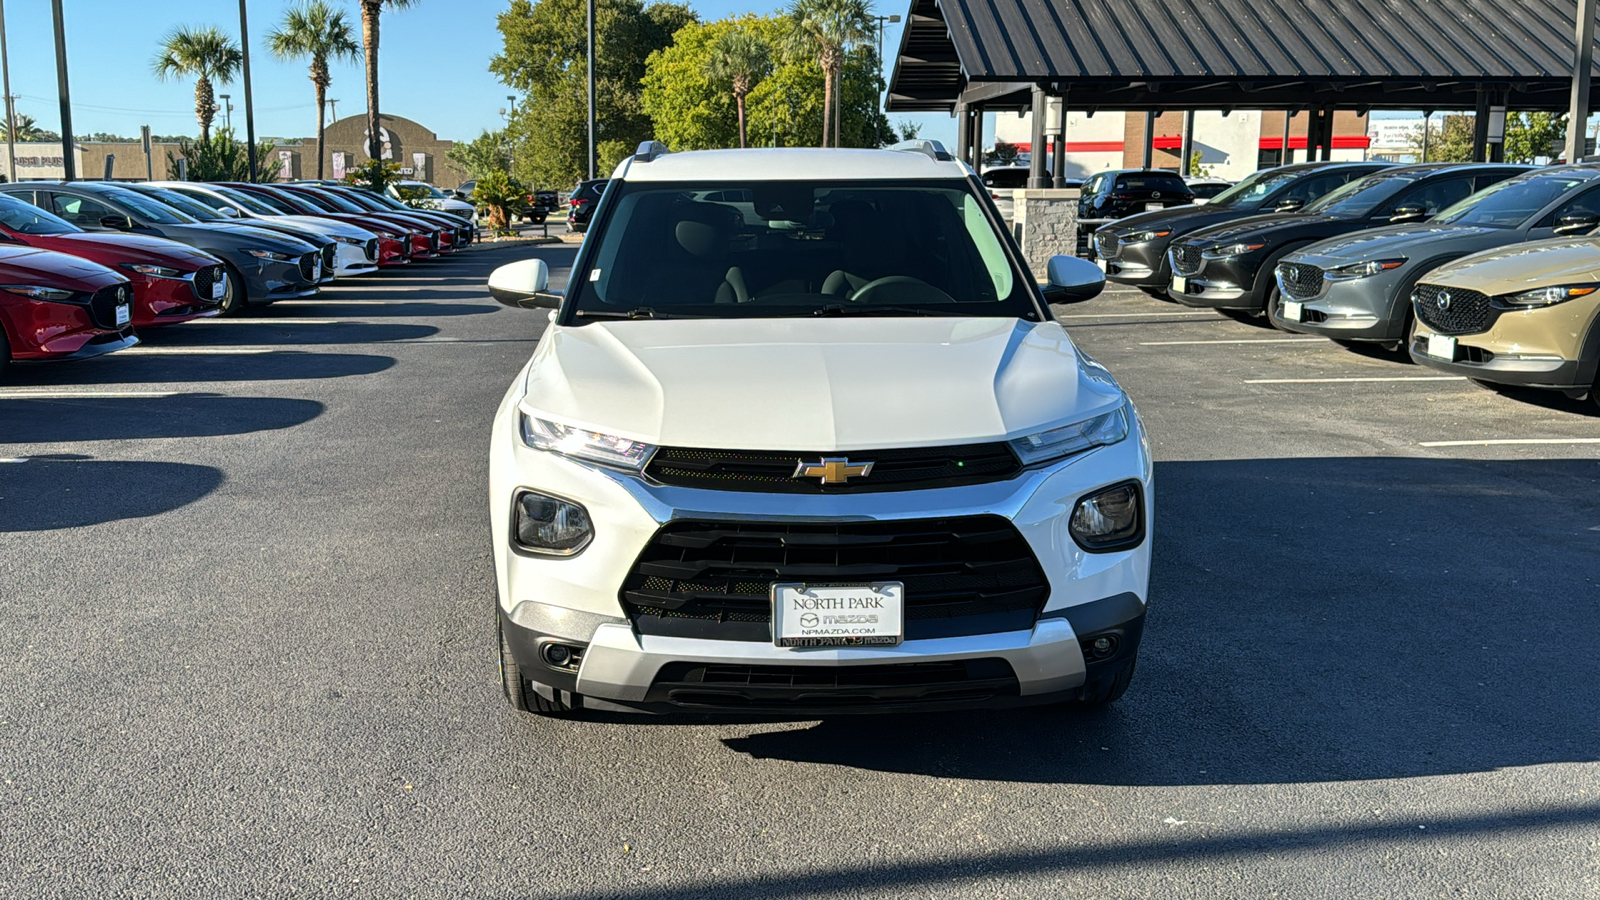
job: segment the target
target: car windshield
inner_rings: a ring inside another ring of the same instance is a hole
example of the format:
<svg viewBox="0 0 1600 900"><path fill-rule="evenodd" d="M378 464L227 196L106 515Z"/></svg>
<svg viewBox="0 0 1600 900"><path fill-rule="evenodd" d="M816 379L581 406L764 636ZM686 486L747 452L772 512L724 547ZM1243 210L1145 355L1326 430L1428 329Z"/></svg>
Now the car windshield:
<svg viewBox="0 0 1600 900"><path fill-rule="evenodd" d="M349 213L361 213L366 211L351 201L334 192L318 189L309 189L305 192L340 212Z"/></svg>
<svg viewBox="0 0 1600 900"><path fill-rule="evenodd" d="M339 190L335 192L342 198L366 211L378 211L385 212L394 211L394 208L382 201L391 199L386 197L381 197L371 192L358 189L351 190ZM411 209L400 204L404 209Z"/></svg>
<svg viewBox="0 0 1600 900"><path fill-rule="evenodd" d="M1414 182L1413 178L1397 174L1379 173L1350 181L1305 207L1304 212L1339 217L1358 217L1367 215L1380 205Z"/></svg>
<svg viewBox="0 0 1600 900"><path fill-rule="evenodd" d="M224 216L213 209L191 198L170 190L151 188L137 188L136 191L187 214L202 222L219 221L235 221Z"/></svg>
<svg viewBox="0 0 1600 900"><path fill-rule="evenodd" d="M261 193L247 192L227 187L219 187L215 190L232 199L245 197L258 202L274 210L274 214L287 215L299 215L301 211L280 197L266 192Z"/></svg>
<svg viewBox="0 0 1600 900"><path fill-rule="evenodd" d="M306 190L285 191L286 199L290 202L297 203L309 208L325 212L342 212L338 208L324 199Z"/></svg>
<svg viewBox="0 0 1600 900"><path fill-rule="evenodd" d="M102 195L131 209L149 222L172 225L183 224L196 224L197 220L156 200L144 196L132 190L119 188L105 191Z"/></svg>
<svg viewBox="0 0 1600 900"><path fill-rule="evenodd" d="M33 204L22 201L13 197L0 195L0 223L10 230L22 234L45 235L80 233L81 229Z"/></svg>
<svg viewBox="0 0 1600 900"><path fill-rule="evenodd" d="M1254 173L1227 190L1213 197L1208 203L1208 207L1237 208L1250 208L1259 206L1273 193L1286 184L1303 174L1305 170L1287 171L1272 169Z"/></svg>
<svg viewBox="0 0 1600 900"><path fill-rule="evenodd" d="M257 215L270 216L278 215L282 211L272 206L267 202L245 193L233 191L225 188L218 188L215 193L224 202L230 205L236 206L246 211Z"/></svg>
<svg viewBox="0 0 1600 900"><path fill-rule="evenodd" d="M1543 175L1527 179L1513 179L1502 182L1478 192L1442 211L1431 220L1433 224L1511 228L1517 227L1562 195L1575 188L1592 182L1592 177Z"/></svg>
<svg viewBox="0 0 1600 900"><path fill-rule="evenodd" d="M574 271L569 287L577 319L615 317L799 317L861 314L1038 317L1033 279L1015 265L986 213L987 206L962 180L878 182L626 183L615 198L584 272Z"/></svg>

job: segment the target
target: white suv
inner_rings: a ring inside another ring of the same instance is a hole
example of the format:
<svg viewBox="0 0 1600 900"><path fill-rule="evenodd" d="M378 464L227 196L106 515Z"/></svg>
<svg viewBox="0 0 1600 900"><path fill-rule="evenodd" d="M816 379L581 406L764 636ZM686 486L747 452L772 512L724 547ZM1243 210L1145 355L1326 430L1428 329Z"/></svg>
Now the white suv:
<svg viewBox="0 0 1600 900"><path fill-rule="evenodd" d="M1131 680L1143 625L1150 563L1152 461L1138 415L1109 372L1076 348L1045 302L1093 298L1104 283L1093 264L1063 256L1050 261L1048 286L1036 285L977 177L932 141L885 150L768 149L670 154L652 142L616 167L563 293L550 290L543 260L517 262L491 275L490 292L506 305L553 308L550 326L498 409L492 434L490 505L497 575L501 675L512 706L551 715L580 709L753 712L791 715L1116 700Z"/></svg>

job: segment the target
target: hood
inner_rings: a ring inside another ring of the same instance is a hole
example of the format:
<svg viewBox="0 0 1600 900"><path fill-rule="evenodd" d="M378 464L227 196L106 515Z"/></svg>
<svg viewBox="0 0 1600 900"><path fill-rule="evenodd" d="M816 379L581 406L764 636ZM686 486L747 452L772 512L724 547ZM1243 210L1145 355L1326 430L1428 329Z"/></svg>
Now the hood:
<svg viewBox="0 0 1600 900"><path fill-rule="evenodd" d="M1247 237L1273 237L1281 233L1305 230L1305 226L1322 224L1337 221L1328 217L1291 213L1268 213L1249 216L1198 230L1191 237L1197 241L1203 239L1210 244L1237 240Z"/></svg>
<svg viewBox="0 0 1600 900"><path fill-rule="evenodd" d="M750 450L840 451L970 443L1014 438L1109 411L1123 401L1123 393L1100 365L1083 360L1059 323L1028 323L1010 318L904 317L621 321L548 329L529 366L523 408L536 416L657 445Z"/></svg>
<svg viewBox="0 0 1600 900"><path fill-rule="evenodd" d="M9 284L29 284L88 292L92 292L116 283L128 283L128 279L106 266L65 253L33 248L8 248L0 248L0 279Z"/></svg>
<svg viewBox="0 0 1600 900"><path fill-rule="evenodd" d="M281 235L286 235L305 242L317 247L330 243L331 239L328 235L317 230L295 223L285 222L277 220L262 219L251 221L249 228L269 231Z"/></svg>
<svg viewBox="0 0 1600 900"><path fill-rule="evenodd" d="M1523 243L1471 255L1438 268L1424 278L1427 282L1471 289L1493 296L1562 285L1600 282L1600 239L1586 236L1560 238Z"/></svg>
<svg viewBox="0 0 1600 900"><path fill-rule="evenodd" d="M1158 227L1169 228L1177 235L1235 220L1242 217L1258 215L1260 210L1248 210L1226 207L1188 205L1144 212L1116 220L1103 227L1120 234Z"/></svg>
<svg viewBox="0 0 1600 900"><path fill-rule="evenodd" d="M1289 256L1292 261L1312 263L1327 268L1388 256L1416 257L1437 249L1447 249L1447 245L1462 245L1460 249L1468 251L1481 248L1484 241L1491 241L1497 236L1505 242L1516 241L1522 236L1519 230L1472 226L1434 225L1420 223L1388 226L1363 231L1347 237L1321 242Z"/></svg>
<svg viewBox="0 0 1600 900"><path fill-rule="evenodd" d="M48 242L41 237L32 239L35 245L87 257L111 265L122 262L161 265L188 271L219 264L221 260L176 241L133 234L83 232L48 236Z"/></svg>

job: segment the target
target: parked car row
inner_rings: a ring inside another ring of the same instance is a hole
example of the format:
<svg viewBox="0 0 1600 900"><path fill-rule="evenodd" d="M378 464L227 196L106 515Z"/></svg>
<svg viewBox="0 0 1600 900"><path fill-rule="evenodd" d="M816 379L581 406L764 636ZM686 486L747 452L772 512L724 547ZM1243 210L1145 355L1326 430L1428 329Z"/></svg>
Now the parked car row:
<svg viewBox="0 0 1600 900"><path fill-rule="evenodd" d="M1393 348L1420 364L1465 376L1485 386L1532 386L1600 400L1600 167L1588 165L1545 167L1498 164L1309 163L1258 172L1203 207L1136 214L1101 228L1094 237L1095 255L1110 279L1192 306L1265 319L1280 330L1328 337L1342 343L1374 343Z"/></svg>
<svg viewBox="0 0 1600 900"><path fill-rule="evenodd" d="M417 209L393 197L334 183L249 184L178 182L129 183L27 181L0 185L0 377L13 361L44 361L95 356L137 344L137 331L315 294L321 285L339 277L362 275L447 253L474 240L473 210Z"/></svg>

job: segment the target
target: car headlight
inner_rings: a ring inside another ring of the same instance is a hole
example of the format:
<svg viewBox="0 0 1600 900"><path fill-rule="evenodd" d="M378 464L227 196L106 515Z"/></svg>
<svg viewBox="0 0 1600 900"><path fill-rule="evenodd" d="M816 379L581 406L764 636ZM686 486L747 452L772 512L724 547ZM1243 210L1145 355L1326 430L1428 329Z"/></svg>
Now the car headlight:
<svg viewBox="0 0 1600 900"><path fill-rule="evenodd" d="M74 297L75 292L68 290L32 285L0 285L0 288L10 293L31 298L36 300L55 301L65 301Z"/></svg>
<svg viewBox="0 0 1600 900"><path fill-rule="evenodd" d="M1508 305L1530 307L1554 305L1575 298L1587 296L1600 290L1600 285L1592 284L1576 284L1540 288L1498 298Z"/></svg>
<svg viewBox="0 0 1600 900"><path fill-rule="evenodd" d="M365 239L356 238L339 235L332 235L333 240L337 242L351 245L362 246L365 244Z"/></svg>
<svg viewBox="0 0 1600 900"><path fill-rule="evenodd" d="M1130 233L1121 237L1120 243L1125 244L1136 244L1148 242L1157 238L1169 236L1172 232L1169 230L1148 230Z"/></svg>
<svg viewBox="0 0 1600 900"><path fill-rule="evenodd" d="M262 259L278 261L289 261L297 258L293 255L257 248L246 248L245 252L252 256Z"/></svg>
<svg viewBox="0 0 1600 900"><path fill-rule="evenodd" d="M1202 251L1202 257L1208 259L1223 259L1242 255L1251 252L1262 249L1267 245L1263 243L1252 243L1241 242L1231 244L1214 246Z"/></svg>
<svg viewBox="0 0 1600 900"><path fill-rule="evenodd" d="M1086 420L1040 432L1010 441L1010 446L1025 466L1062 458L1094 448L1117 443L1126 438L1129 428L1126 407L1124 403L1110 412Z"/></svg>
<svg viewBox="0 0 1600 900"><path fill-rule="evenodd" d="M1406 262L1406 258L1392 258L1394 259L1371 260L1338 267L1326 271L1326 276L1337 279L1354 279L1370 276L1380 272L1400 267Z"/></svg>
<svg viewBox="0 0 1600 900"><path fill-rule="evenodd" d="M169 278L180 278L184 276L183 272L174 268L156 265L124 263L120 266L127 270L150 276Z"/></svg>
<svg viewBox="0 0 1600 900"><path fill-rule="evenodd" d="M581 505L559 498L531 491L521 491L514 498L512 537L519 547L537 554L564 557L575 555L585 548L593 537L593 526L588 513Z"/></svg>
<svg viewBox="0 0 1600 900"><path fill-rule="evenodd" d="M1143 541L1142 489L1138 481L1128 481L1080 498L1070 518L1069 529L1074 539L1082 549L1094 553L1122 550L1136 546Z"/></svg>
<svg viewBox="0 0 1600 900"><path fill-rule="evenodd" d="M523 442L530 447L589 461L636 471L641 470L656 448L652 445L624 438L585 430L536 418L523 413L520 417L520 429Z"/></svg>

